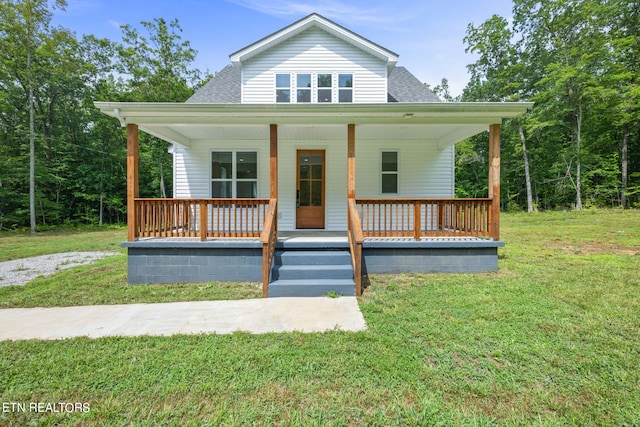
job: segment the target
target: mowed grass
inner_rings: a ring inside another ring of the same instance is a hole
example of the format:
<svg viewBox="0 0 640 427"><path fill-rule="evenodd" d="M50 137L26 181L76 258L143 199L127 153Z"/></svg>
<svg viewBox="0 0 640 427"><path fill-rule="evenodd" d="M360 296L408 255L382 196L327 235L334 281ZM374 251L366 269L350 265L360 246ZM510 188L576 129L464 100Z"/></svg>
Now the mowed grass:
<svg viewBox="0 0 640 427"><path fill-rule="evenodd" d="M89 413L0 413L0 424L79 425L475 425L640 425L640 211L590 211L579 213L555 213L503 215L502 239L508 243L500 252L500 272L481 274L376 275L359 301L369 329L359 333L288 334L155 337L0 342L0 399L4 402L88 402Z"/></svg>
<svg viewBox="0 0 640 427"><path fill-rule="evenodd" d="M0 288L0 308L16 308L114 304L145 303L252 298L260 298L262 291L261 284L253 283L221 283L150 285L127 285L127 263L126 250L119 245L126 240L126 228L92 228L48 231L32 235L28 233L0 233L0 261L71 251L106 251L118 254L88 265L72 268L47 277L40 277L23 286L13 286Z"/></svg>
<svg viewBox="0 0 640 427"><path fill-rule="evenodd" d="M55 229L32 234L28 232L0 232L0 262L5 261L49 254L76 251L104 251L125 253L124 249L120 247L120 243L126 239L126 228L114 226L95 227L71 229Z"/></svg>

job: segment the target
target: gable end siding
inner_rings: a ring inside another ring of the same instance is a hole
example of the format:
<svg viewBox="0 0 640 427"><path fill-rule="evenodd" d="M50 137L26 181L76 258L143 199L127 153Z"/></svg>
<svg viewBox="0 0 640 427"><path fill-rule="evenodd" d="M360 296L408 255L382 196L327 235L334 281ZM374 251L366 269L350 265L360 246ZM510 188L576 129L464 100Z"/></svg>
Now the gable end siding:
<svg viewBox="0 0 640 427"><path fill-rule="evenodd" d="M383 103L387 101L387 65L381 60L337 38L317 29L311 29L259 55L243 64L242 75L242 103L275 103L275 73L350 73L354 75L354 103Z"/></svg>

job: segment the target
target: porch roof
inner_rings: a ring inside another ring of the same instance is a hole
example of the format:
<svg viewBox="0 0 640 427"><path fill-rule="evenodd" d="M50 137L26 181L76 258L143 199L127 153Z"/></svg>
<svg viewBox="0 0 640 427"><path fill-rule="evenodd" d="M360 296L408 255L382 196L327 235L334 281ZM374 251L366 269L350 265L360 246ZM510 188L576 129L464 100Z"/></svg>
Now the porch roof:
<svg viewBox="0 0 640 427"><path fill-rule="evenodd" d="M259 126L259 133L269 131L265 125L276 124L301 129L312 127L327 128L352 124L359 125L358 139L384 139L392 135L394 140L411 139L431 140L441 145L450 145L486 130L490 124L500 124L502 119L515 117L525 113L534 103L446 103L442 102L424 103L340 104L209 104L159 103L95 102L95 106L103 113L120 120L121 125L137 124L141 130L169 142L188 147L198 140L210 139L221 129L226 129L226 138L233 138L234 132L240 137L246 137L246 132ZM305 131L291 136L304 140L309 133Z"/></svg>

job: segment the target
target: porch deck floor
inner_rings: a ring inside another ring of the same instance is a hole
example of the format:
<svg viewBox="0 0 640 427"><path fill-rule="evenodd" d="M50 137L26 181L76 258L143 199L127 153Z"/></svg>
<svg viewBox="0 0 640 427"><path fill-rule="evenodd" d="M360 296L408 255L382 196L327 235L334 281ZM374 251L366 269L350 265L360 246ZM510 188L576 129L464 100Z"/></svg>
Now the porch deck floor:
<svg viewBox="0 0 640 427"><path fill-rule="evenodd" d="M278 233L278 242L283 243L348 243L348 239L347 232L303 231L284 231ZM449 242L453 243L476 242L492 242L493 240L485 238L469 236L452 236L422 237L418 242L412 237L393 236L381 237L365 237L365 242L386 242L390 243L395 242L399 243L420 242ZM201 243L200 237L146 237L140 238L135 242L161 243L159 242L190 243ZM207 238L206 242L217 242L221 243L228 242L250 242L255 243L259 242L259 238L255 237L249 237L229 238L221 237L219 238Z"/></svg>

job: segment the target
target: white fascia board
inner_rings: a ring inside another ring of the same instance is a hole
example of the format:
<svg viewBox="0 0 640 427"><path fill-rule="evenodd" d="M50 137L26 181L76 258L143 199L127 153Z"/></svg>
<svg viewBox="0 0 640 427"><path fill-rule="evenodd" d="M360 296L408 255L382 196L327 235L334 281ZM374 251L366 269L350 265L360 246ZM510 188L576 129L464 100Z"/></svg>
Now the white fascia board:
<svg viewBox="0 0 640 427"><path fill-rule="evenodd" d="M117 118L122 122L143 125L209 124L268 124L272 123L287 124L342 124L346 123L363 124L432 124L436 123L451 124L500 124L502 119L519 116L532 107L533 103L393 103L371 104L192 104L166 103L113 103L95 102L96 107L109 116ZM117 108L118 114L113 113Z"/></svg>

